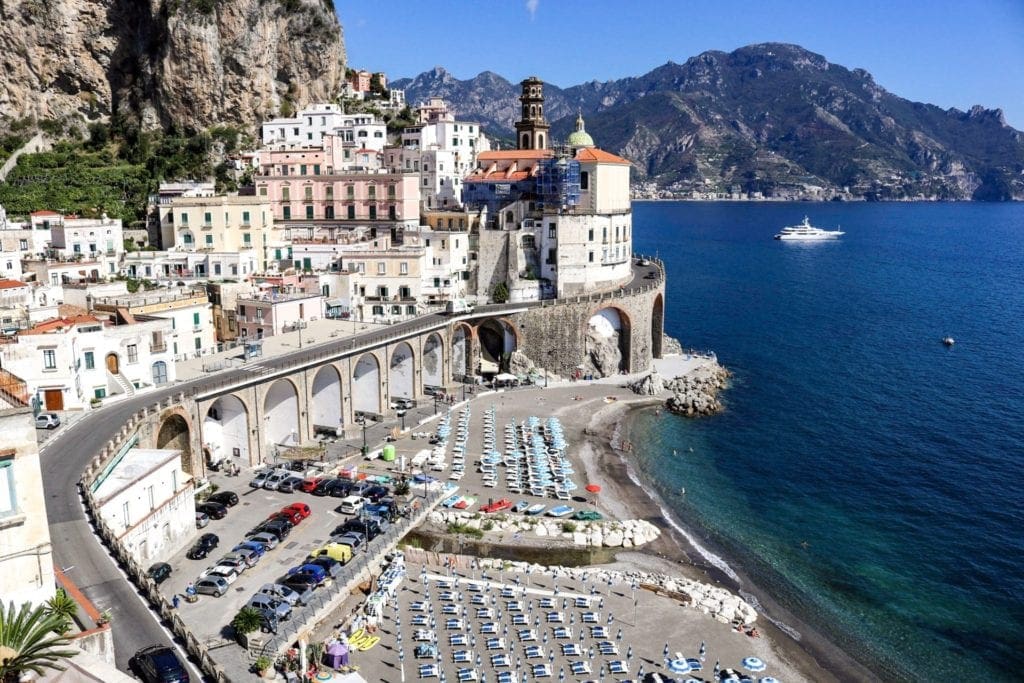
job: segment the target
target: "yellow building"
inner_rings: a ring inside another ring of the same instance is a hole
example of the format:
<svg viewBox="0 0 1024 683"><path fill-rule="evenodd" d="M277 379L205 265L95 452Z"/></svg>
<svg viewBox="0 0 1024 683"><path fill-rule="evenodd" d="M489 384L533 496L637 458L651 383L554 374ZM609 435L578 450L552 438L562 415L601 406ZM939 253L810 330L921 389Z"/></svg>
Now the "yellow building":
<svg viewBox="0 0 1024 683"><path fill-rule="evenodd" d="M171 200L171 209L165 216L163 231L165 244L173 244L173 249L179 251L204 251L228 253L251 249L255 250L261 267L266 270L267 252L273 241L274 220L270 201L252 196L179 197Z"/></svg>

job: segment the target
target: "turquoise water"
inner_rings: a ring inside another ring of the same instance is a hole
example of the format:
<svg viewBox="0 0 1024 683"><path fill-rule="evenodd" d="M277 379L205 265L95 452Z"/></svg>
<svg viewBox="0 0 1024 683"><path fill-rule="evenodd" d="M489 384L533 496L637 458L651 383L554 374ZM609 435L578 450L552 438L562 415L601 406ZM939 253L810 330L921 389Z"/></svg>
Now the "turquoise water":
<svg viewBox="0 0 1024 683"><path fill-rule="evenodd" d="M634 205L635 249L664 258L668 273L665 331L690 347L713 349L735 375L723 415L696 421L642 412L629 427L638 467L682 521L786 607L891 678L1021 680L1024 669L1024 206L968 204L844 204L638 203ZM841 226L848 234L835 243L780 243L770 238L782 226L799 222L806 212L818 227ZM939 343L947 333L958 341L951 349Z"/></svg>

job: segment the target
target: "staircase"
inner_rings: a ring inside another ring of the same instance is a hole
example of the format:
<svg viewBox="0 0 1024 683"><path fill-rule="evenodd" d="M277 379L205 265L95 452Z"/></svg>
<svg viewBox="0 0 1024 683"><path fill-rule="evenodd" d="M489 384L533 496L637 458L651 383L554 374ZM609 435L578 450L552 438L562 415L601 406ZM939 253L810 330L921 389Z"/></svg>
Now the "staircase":
<svg viewBox="0 0 1024 683"><path fill-rule="evenodd" d="M112 393L121 394L128 396L132 396L137 392L132 383L121 373L111 373L108 369L107 373L108 385L112 389Z"/></svg>
<svg viewBox="0 0 1024 683"><path fill-rule="evenodd" d="M24 407L29 405L29 393L25 381L6 370L0 368L0 406L7 408Z"/></svg>

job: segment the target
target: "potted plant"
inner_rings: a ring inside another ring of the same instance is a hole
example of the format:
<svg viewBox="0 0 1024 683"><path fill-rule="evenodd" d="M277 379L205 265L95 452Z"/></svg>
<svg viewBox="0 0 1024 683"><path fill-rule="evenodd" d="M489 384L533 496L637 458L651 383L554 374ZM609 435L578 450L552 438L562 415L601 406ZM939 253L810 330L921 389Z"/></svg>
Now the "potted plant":
<svg viewBox="0 0 1024 683"><path fill-rule="evenodd" d="M273 662L269 657L262 655L255 660L253 667L258 675L265 678L269 670L271 670Z"/></svg>
<svg viewBox="0 0 1024 683"><path fill-rule="evenodd" d="M98 626L103 626L110 623L112 619L111 611L107 610L103 610L99 615L96 621Z"/></svg>
<svg viewBox="0 0 1024 683"><path fill-rule="evenodd" d="M308 647L308 656L309 654L311 668L315 668L319 672L323 666L323 655L325 651L325 646L323 642L311 642Z"/></svg>
<svg viewBox="0 0 1024 683"><path fill-rule="evenodd" d="M243 607L231 621L231 625L234 630L237 640L243 647L247 647L249 634L259 630L262 622L262 618L260 612L254 608L250 607Z"/></svg>

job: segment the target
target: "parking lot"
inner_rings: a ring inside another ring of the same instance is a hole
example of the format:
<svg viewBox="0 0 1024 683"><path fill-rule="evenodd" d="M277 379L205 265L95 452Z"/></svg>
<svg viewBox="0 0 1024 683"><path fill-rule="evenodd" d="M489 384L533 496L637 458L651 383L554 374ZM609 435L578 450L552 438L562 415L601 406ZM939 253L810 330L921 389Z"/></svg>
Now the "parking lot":
<svg viewBox="0 0 1024 683"><path fill-rule="evenodd" d="M333 511L339 503L338 498L316 496L300 492L289 494L248 487L251 476L236 477L216 475L210 479L219 485L219 491L234 491L240 500L223 519L210 521L209 526L196 532L196 538L205 533L218 535L219 545L203 560L186 559L187 547L168 560L172 567L172 575L160 587L167 596L178 594L181 598L179 613L197 636L209 642L225 635L224 629L238 611L260 587L267 583L273 583L285 575L289 568L300 565L310 552L327 543L332 530L350 517ZM212 566L243 539L249 530L286 505L300 501L310 505L311 515L295 526L281 544L265 553L255 566L248 569L237 578L223 597L200 595L196 603L188 603L183 599L187 585L196 580L204 569Z"/></svg>

